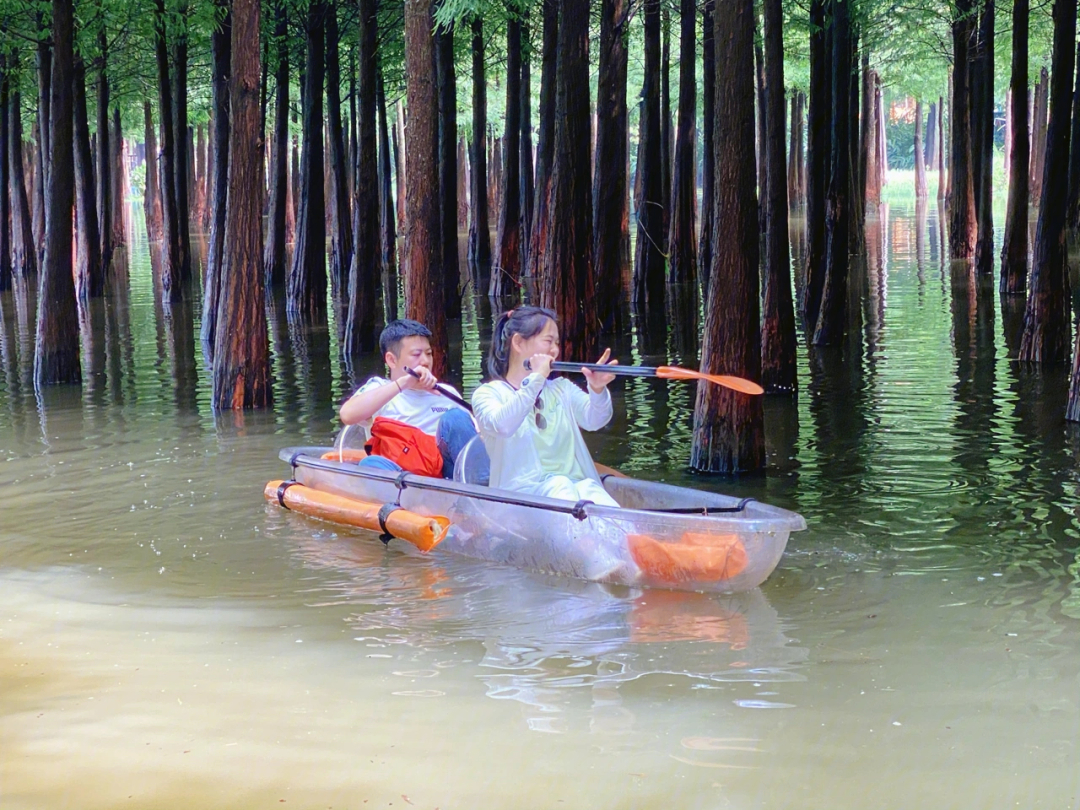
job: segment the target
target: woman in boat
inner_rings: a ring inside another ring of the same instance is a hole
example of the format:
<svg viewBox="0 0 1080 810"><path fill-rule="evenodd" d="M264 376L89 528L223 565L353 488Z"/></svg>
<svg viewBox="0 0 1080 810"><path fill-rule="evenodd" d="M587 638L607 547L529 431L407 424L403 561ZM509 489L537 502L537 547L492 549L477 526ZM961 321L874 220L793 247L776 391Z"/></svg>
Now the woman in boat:
<svg viewBox="0 0 1080 810"><path fill-rule="evenodd" d="M493 380L478 387L472 397L474 413L490 462L490 486L572 501L587 500L605 506L619 506L604 488L580 431L599 430L612 418L611 396L607 387L616 375L583 369L588 385L588 394L566 378L551 379L551 364L559 355L559 334L555 311L527 305L501 315L494 329L487 369ZM606 350L598 362L608 365L611 350Z"/></svg>

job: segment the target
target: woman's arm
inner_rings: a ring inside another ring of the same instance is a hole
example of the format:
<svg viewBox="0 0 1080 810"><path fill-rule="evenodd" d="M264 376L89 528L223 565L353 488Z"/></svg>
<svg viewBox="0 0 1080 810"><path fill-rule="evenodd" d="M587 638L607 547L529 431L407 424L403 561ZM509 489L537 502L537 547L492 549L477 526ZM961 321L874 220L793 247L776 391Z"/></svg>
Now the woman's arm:
<svg viewBox="0 0 1080 810"><path fill-rule="evenodd" d="M613 410L610 392L606 385L599 394L591 390L587 393L574 383L564 378L560 378L560 384L570 401L573 415L580 428L589 431L598 430L606 425L612 418Z"/></svg>
<svg viewBox="0 0 1080 810"><path fill-rule="evenodd" d="M536 399L543 387L543 380L536 375L529 374L523 381L520 390L512 390L509 385L497 382L481 385L474 391L472 399L474 417L482 432L491 433L507 439L514 435L531 412Z"/></svg>

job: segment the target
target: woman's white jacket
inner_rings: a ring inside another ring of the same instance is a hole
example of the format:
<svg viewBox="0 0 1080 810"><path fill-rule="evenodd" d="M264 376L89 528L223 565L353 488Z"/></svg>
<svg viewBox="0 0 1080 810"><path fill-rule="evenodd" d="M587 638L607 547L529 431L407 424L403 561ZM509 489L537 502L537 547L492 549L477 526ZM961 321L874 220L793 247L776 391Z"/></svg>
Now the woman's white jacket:
<svg viewBox="0 0 1080 810"><path fill-rule="evenodd" d="M473 392L472 403L480 434L491 461L490 485L494 487L528 491L547 477L541 465L535 442L534 404L542 392L546 399L554 395L573 417L574 454L587 477L600 482L599 475L581 434L581 428L592 431L600 429L610 421L613 412L610 392L605 388L602 393L586 392L565 377L547 381L535 374L529 374L516 391L508 382L497 380L481 385Z"/></svg>

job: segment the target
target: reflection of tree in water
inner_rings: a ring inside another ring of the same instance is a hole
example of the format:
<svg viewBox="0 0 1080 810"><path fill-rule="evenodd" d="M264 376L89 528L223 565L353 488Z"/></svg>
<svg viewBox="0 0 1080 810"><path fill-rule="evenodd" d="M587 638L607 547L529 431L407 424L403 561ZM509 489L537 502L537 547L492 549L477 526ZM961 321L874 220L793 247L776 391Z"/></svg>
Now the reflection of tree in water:
<svg viewBox="0 0 1080 810"><path fill-rule="evenodd" d="M589 730L600 733L642 732L634 715L640 702L634 682L661 676L670 699L687 698L693 690L710 686L803 680L800 668L808 653L785 637L778 616L760 590L725 596L682 592L615 588L588 582L541 576L437 553L427 558L384 550L373 535L320 532L312 538L309 522L298 519L294 539L301 564L320 573L321 586L311 592L313 606L350 605L349 630L360 640L406 646L408 660L437 671L449 648L480 643L484 651L475 674L485 685L489 697L524 704L526 725L537 731Z"/></svg>

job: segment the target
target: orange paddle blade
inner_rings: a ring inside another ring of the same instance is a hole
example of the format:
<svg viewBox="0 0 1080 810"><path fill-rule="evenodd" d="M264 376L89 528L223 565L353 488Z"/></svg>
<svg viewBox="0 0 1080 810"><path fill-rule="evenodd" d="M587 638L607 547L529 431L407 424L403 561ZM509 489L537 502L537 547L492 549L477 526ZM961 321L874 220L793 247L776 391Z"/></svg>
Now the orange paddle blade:
<svg viewBox="0 0 1080 810"><path fill-rule="evenodd" d="M657 377L676 380L704 380L750 395L760 395L764 393L764 389L756 383L740 377L727 375L713 375L679 367L665 366L659 366L656 371Z"/></svg>

